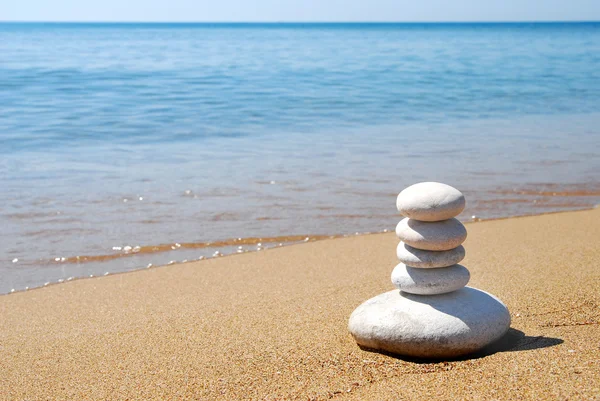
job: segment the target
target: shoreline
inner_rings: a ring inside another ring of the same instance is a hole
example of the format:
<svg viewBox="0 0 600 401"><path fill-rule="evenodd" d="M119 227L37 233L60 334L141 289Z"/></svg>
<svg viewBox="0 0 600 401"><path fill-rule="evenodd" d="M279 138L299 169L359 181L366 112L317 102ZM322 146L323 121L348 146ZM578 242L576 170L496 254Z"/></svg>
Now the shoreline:
<svg viewBox="0 0 600 401"><path fill-rule="evenodd" d="M400 391L406 399L495 399L518 400L593 399L600 396L599 379L597 332L600 324L600 275L596 269L600 256L599 208L591 210L481 222L469 225L464 264L472 272L469 286L493 293L509 307L513 321L508 335L491 349L475 357L452 361L412 361L360 350L346 329L351 310L372 296L393 289L388 277L397 261L394 250L398 240L393 233L345 237L280 248L271 252L253 252L231 257L112 275L96 280L74 280L68 284L0 297L0 343L2 347L0 393L11 399L163 399L173 397L184 399L397 399Z"/></svg>
<svg viewBox="0 0 600 401"><path fill-rule="evenodd" d="M321 240L388 233L394 230L385 229L380 231L357 232L353 234L337 234L293 235L274 237L250 237L198 243L188 243L162 244L158 246L146 246L142 248L152 248L159 247L164 249L157 252L168 252L167 247L180 245L172 249L181 248L193 249L200 248L216 249L224 246L233 247L240 244L253 245L265 243L278 245L272 246L258 247L261 249L245 249L242 253L234 249L227 253L218 252L211 257L202 256L198 259L176 261L158 265L151 264L126 271L107 272L102 275L71 277L54 282L48 282L35 287L28 287L21 289L15 289L5 293L0 293L0 297L17 293L30 291L78 280L93 279L113 275L132 273L144 270L196 262L229 256L256 252L297 245L308 242L323 241ZM592 207L572 210L559 210L540 213L482 219L478 218L460 221L464 224L468 224L515 219L540 216L587 211L597 209L600 205L596 205ZM135 252L120 254L68 257L63 263L79 264L84 263L88 260L102 259L106 258L110 259L131 257L139 254ZM403 218L398 214L399 219ZM48 260L48 264L53 263Z"/></svg>

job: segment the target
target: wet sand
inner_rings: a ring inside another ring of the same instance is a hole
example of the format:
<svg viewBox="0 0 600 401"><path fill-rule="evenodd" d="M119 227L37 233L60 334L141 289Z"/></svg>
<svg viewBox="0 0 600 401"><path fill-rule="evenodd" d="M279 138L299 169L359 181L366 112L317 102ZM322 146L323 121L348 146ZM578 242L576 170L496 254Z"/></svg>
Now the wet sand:
<svg viewBox="0 0 600 401"><path fill-rule="evenodd" d="M298 196L297 185L307 185L303 180L292 180L251 182L229 189L174 192L159 190L153 192L146 190L122 198L100 194L92 200L70 203L72 194L66 194L68 200L58 203L51 199L38 199L34 205L24 206L19 202L0 211L0 219L5 218L0 235L0 294L80 278L142 269L149 265L158 266L208 258L216 253L230 254L255 249L260 243L264 247L271 247L324 238L394 229L396 192L389 188L403 188L397 176L385 178L381 173L396 170L378 167L377 171L368 171L376 180L353 177L342 179L330 175L314 182L312 176L303 177L311 182L311 190ZM595 177L588 179L572 171L572 175L586 184L519 183L514 180L501 184L489 179L484 183L467 179L463 183L439 179L461 189L468 199L467 208L458 218L462 221L474 221L564 211L588 209L600 202L600 183ZM414 177L406 186L423 179Z"/></svg>
<svg viewBox="0 0 600 401"><path fill-rule="evenodd" d="M448 362L410 361L360 350L346 330L348 316L362 301L392 288L388 278L395 264L396 237L391 233L331 239L263 251L77 281L0 297L0 399L207 399L260 399L419 400L423 399L470 400L599 400L600 394L600 209L473 223L468 225L467 256L463 263L471 270L471 285L500 297L511 310L513 324L508 336L475 358Z"/></svg>

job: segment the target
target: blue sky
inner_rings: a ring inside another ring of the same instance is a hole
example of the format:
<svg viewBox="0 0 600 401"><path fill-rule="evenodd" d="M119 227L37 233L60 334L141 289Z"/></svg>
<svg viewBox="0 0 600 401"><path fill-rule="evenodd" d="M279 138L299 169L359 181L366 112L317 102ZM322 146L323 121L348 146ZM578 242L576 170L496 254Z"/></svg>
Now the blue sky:
<svg viewBox="0 0 600 401"><path fill-rule="evenodd" d="M163 21L168 22L191 21L364 21L535 21L544 20L600 20L600 0L379 0L0 0L0 20L5 21Z"/></svg>

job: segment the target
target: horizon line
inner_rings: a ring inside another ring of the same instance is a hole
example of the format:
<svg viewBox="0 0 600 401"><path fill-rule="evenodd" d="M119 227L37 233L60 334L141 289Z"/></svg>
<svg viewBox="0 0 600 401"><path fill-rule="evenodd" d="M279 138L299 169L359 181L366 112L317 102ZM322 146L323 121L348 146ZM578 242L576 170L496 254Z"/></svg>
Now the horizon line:
<svg viewBox="0 0 600 401"><path fill-rule="evenodd" d="M442 21L427 20L421 21L129 21L125 20L121 21L86 21L64 20L49 21L41 20L0 20L0 23L4 23L9 24L13 23L24 24L238 24L242 25L263 24L330 24L470 24L509 24L532 23L545 23L549 24L556 23L599 23L600 20L574 20L500 20L496 21L492 20L464 20Z"/></svg>

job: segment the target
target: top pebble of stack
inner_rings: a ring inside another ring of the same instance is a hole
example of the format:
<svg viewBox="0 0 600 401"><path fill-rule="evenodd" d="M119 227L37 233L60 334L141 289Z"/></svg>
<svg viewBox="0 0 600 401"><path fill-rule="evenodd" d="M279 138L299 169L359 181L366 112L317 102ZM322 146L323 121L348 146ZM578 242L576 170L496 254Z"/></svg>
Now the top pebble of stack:
<svg viewBox="0 0 600 401"><path fill-rule="evenodd" d="M404 216L412 219L429 222L446 220L454 217L461 213L465 208L466 202L463 194L453 187L442 183L432 182L421 182L413 185L405 189L398 195L397 202L397 210Z"/></svg>

